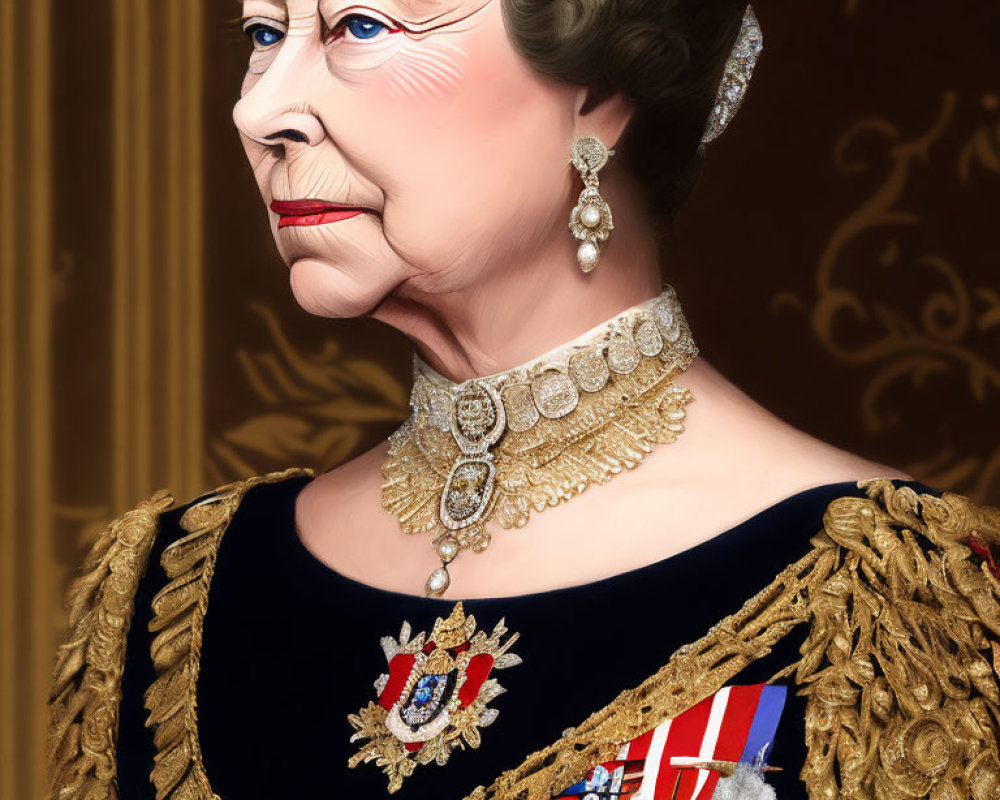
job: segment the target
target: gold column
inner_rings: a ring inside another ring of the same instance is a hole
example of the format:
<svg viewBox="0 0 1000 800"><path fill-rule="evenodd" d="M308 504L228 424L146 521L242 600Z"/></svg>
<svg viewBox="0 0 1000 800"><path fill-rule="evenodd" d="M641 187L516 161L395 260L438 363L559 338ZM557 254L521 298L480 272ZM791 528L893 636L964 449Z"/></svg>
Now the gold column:
<svg viewBox="0 0 1000 800"><path fill-rule="evenodd" d="M6 33L0 52L0 795L4 798L42 797L46 717L43 711L52 667L55 638L54 568L52 563L51 330L52 293L51 218L51 166L50 1L0 0L0 29Z"/></svg>
<svg viewBox="0 0 1000 800"><path fill-rule="evenodd" d="M113 242L112 465L112 508L119 512L158 488L168 487L180 498L203 491L202 354L202 113L202 6L195 0L161 3L115 0L113 34Z"/></svg>

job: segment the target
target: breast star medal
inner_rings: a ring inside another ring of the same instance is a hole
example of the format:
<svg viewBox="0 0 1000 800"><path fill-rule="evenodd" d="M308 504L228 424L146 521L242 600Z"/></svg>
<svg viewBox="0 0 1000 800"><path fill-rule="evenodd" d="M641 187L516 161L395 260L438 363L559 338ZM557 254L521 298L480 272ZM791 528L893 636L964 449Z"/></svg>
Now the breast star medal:
<svg viewBox="0 0 1000 800"><path fill-rule="evenodd" d="M379 699L347 717L355 732L349 741L363 741L362 748L349 759L349 767L374 760L389 777L388 792L395 793L418 764L446 764L454 749L478 748L481 741L480 729L495 722L499 711L488 707L489 702L506 691L491 675L492 670L516 666L522 659L508 650L520 636L516 632L503 640L508 631L502 618L488 637L484 631L477 632L475 616L465 614L462 603L458 602L447 619L437 618L429 638L424 631L412 638L409 622L403 622L398 641L390 636L380 640L390 672L381 675L374 685Z"/></svg>

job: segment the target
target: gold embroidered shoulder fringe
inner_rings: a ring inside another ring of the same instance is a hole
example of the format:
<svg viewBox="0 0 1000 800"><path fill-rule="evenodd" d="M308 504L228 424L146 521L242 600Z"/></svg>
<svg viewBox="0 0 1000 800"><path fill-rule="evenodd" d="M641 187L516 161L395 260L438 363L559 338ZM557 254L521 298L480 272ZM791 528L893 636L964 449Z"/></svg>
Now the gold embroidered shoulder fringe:
<svg viewBox="0 0 1000 800"><path fill-rule="evenodd" d="M262 477L249 479L223 488L189 508L182 517L180 525L188 534L166 547L160 561L170 581L152 600L153 617L148 628L156 635L151 645L151 653L157 677L145 694L145 705L149 713L147 726L154 726L154 743L156 751L151 777L156 789L157 798L175 798L179 800L216 799L204 769L197 731L196 685L199 671L203 626L209 590L222 537L247 491L260 484L278 482L297 475L312 474L306 470L293 469Z"/></svg>
<svg viewBox="0 0 1000 800"><path fill-rule="evenodd" d="M171 506L174 498L161 491L111 523L94 544L78 578L71 584L66 603L69 613L69 637L58 651L50 697L49 766L49 797L64 800L117 798L115 749L127 633L134 611L134 597L157 532L159 514Z"/></svg>
<svg viewBox="0 0 1000 800"><path fill-rule="evenodd" d="M58 651L49 700L49 781L47 797L53 800L117 800L118 796L116 752L121 686L128 630L133 616L135 595L157 534L159 515L174 504L173 496L162 490L112 522L97 540L68 592L69 635ZM193 519L199 512L194 509L224 506L232 515L246 491L260 483L280 481L298 474L310 474L308 470L289 470L221 487L189 510ZM207 596L198 603L203 616ZM193 694L196 670L188 687ZM184 646L183 638L174 640L177 647ZM194 704L190 703L192 726L194 722Z"/></svg>
<svg viewBox="0 0 1000 800"><path fill-rule="evenodd" d="M880 479L858 482L867 497L842 497L830 502L810 553L778 575L774 582L696 642L679 648L666 665L637 688L627 690L553 744L473 793L466 800L544 800L582 779L591 767L614 756L618 746L711 695L799 624L812 623L799 660L773 677L771 681L793 677L806 697L807 760L801 773L811 800L909 800L1000 800L1000 690L1000 583L980 553L1000 553L1000 510L947 491L939 498ZM74 590L73 635L62 651L53 694L54 790L64 800L114 797L114 745L125 632L139 575L155 534L155 516L170 500L159 495L114 524L88 561L90 571ZM187 511L181 525L189 533L166 549L161 560L171 581L155 598L152 651L158 677L145 695L157 751L152 777L160 800L218 800L204 771L197 736L195 693L208 591L221 538L248 489L305 472L295 469L225 487ZM114 552L136 550L126 569L116 568Z"/></svg>

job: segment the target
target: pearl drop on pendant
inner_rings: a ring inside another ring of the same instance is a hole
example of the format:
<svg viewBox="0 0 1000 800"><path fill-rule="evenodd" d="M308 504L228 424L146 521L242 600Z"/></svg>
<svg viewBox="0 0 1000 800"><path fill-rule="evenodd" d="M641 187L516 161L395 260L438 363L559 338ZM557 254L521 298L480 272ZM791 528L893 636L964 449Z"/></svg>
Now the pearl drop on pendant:
<svg viewBox="0 0 1000 800"><path fill-rule="evenodd" d="M590 272L594 269L598 262L600 255L599 249L595 243L587 241L580 245L577 252L578 263L584 272Z"/></svg>
<svg viewBox="0 0 1000 800"><path fill-rule="evenodd" d="M446 564L453 560L458 555L458 545L454 540L449 538L438 543L436 547L438 554L442 561Z"/></svg>
<svg viewBox="0 0 1000 800"><path fill-rule="evenodd" d="M588 228L594 229L601 223L601 214L598 208L592 205L589 205L584 208L580 214L580 221L582 225Z"/></svg>
<svg viewBox="0 0 1000 800"><path fill-rule="evenodd" d="M433 596L439 596L445 592L450 584L450 576L446 568L443 566L431 573L426 583L426 590L428 595Z"/></svg>

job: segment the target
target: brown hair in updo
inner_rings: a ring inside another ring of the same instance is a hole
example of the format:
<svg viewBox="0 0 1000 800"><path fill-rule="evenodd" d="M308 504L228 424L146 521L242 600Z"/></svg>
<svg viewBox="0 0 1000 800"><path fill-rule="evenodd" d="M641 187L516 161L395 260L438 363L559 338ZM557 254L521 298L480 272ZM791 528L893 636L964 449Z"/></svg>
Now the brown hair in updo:
<svg viewBox="0 0 1000 800"><path fill-rule="evenodd" d="M702 150L700 143L728 56L738 34L747 0L503 0L505 24L513 43L533 67L550 78L593 88L598 96L620 90L635 106L634 116L616 150L625 167L644 189L648 206L659 224L666 227L692 190L700 172Z"/></svg>

